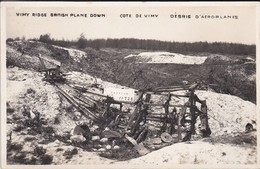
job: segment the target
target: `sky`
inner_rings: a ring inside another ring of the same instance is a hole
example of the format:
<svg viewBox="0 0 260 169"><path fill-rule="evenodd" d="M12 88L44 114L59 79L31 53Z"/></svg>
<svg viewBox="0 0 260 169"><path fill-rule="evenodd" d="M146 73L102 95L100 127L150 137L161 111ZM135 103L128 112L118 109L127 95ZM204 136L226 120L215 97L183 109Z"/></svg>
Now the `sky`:
<svg viewBox="0 0 260 169"><path fill-rule="evenodd" d="M42 34L50 33L52 38L70 40L76 40L82 32L87 39L106 38L126 38L149 39L153 39L165 41L190 42L206 41L211 42L227 42L249 44L256 44L256 7L251 5L231 5L227 6L221 5L214 6L200 5L182 5L167 3L153 5L144 3L134 3L127 5L118 4L114 5L108 3L100 4L87 3L75 6L72 4L64 6L60 5L48 5L42 6L36 3L32 5L9 5L6 9L6 37L12 38L25 36L27 38L38 38ZM51 17L51 13L62 14L68 14L68 17ZM31 15L34 13L46 14L46 17L36 17ZM91 14L102 14L106 17L90 17ZM78 14L86 14L88 17L74 17ZM17 16L18 13L28 13L28 16ZM150 14L158 17L144 17ZM184 18L178 18L178 15L185 15ZM230 16L232 18L222 19L226 16ZM136 16L137 13L141 18Z"/></svg>

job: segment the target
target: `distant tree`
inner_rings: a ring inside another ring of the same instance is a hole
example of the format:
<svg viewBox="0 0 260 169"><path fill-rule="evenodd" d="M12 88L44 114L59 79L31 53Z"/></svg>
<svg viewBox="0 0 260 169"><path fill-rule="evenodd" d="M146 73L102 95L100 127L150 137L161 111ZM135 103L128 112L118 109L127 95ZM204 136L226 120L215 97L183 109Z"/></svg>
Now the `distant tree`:
<svg viewBox="0 0 260 169"><path fill-rule="evenodd" d="M52 40L51 41L51 37L50 33L45 34L41 35L40 36L39 41L42 42L46 43L50 43Z"/></svg>
<svg viewBox="0 0 260 169"><path fill-rule="evenodd" d="M81 33L79 38L77 42L77 47L81 49L85 49L87 46L87 39L85 37L84 33Z"/></svg>
<svg viewBox="0 0 260 169"><path fill-rule="evenodd" d="M26 41L26 37L24 36L22 36L21 41L24 42Z"/></svg>
<svg viewBox="0 0 260 169"><path fill-rule="evenodd" d="M218 42L192 42L194 43L188 42L174 42L176 41L171 42L155 40L147 39L146 40L142 39L127 38L115 39L86 39L84 33L81 33L79 38L73 41L69 41L64 39L60 40L51 39L49 34L41 35L39 41L59 46L66 47L75 47L79 49L84 49L88 47L98 50L101 48L116 48L121 49L125 48L130 49L140 49L158 51L158 50L186 54L201 53L231 54L229 55L250 55L255 57L256 53L256 45L250 45L234 43ZM20 40L18 37L14 40Z"/></svg>
<svg viewBox="0 0 260 169"><path fill-rule="evenodd" d="M21 38L17 37L13 40L18 41L20 41L20 39Z"/></svg>
<svg viewBox="0 0 260 169"><path fill-rule="evenodd" d="M29 39L27 40L29 41L37 41L37 38L31 38Z"/></svg>
<svg viewBox="0 0 260 169"><path fill-rule="evenodd" d="M13 42L14 40L15 39L9 38L7 38L6 42Z"/></svg>

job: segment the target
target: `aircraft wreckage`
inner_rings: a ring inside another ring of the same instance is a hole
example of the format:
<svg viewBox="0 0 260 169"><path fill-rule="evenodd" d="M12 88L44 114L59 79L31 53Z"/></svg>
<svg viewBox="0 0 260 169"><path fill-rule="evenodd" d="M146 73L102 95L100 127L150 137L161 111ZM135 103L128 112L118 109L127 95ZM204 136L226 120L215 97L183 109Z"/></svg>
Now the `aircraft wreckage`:
<svg viewBox="0 0 260 169"><path fill-rule="evenodd" d="M84 136L84 140L88 140L93 136L89 128L94 125L98 126L101 131L101 135L108 139L123 139L131 143L133 147L140 155L144 155L150 152L143 143L151 129L159 141L170 144L186 141L189 141L194 134L198 131L202 137L207 137L211 135L211 131L208 122L207 105L205 100L200 100L198 96L195 94L195 90L204 85L201 83L195 83L191 85L161 87L149 90L143 90L135 91L136 97L131 94L130 98L125 96L129 93L133 93L133 89L124 89L114 90L114 95L108 94L109 92L102 88L96 83L89 86L82 86L75 84L71 84L66 80L65 75L60 70L60 64L58 63L55 68L45 68L44 61L52 62L39 56L40 62L42 67L41 72L45 72L45 76L43 80L50 82L64 98L84 116L92 122L88 123L78 124L74 129L71 134L74 135ZM155 102L152 98L155 96L163 98L160 103ZM175 99L185 100L184 104L175 103ZM124 111L123 110L124 105L132 108L132 110ZM176 94L177 91L182 91L187 90L186 94ZM198 118L200 121L200 126L196 128L195 125ZM104 92L94 92L97 90L91 90L94 88ZM114 96L121 93L121 98ZM161 111L151 111L156 108ZM197 102L201 106L197 107Z"/></svg>

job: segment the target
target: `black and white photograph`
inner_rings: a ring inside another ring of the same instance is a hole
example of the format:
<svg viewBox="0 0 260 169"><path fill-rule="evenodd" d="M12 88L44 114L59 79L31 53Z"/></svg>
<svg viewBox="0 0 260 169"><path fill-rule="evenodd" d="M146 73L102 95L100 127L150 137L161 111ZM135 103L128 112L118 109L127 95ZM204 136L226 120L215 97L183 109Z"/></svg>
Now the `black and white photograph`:
<svg viewBox="0 0 260 169"><path fill-rule="evenodd" d="M259 168L257 136L257 80L257 47L259 43L259 18L258 3L214 3L134 2L1 2L1 157L1 168L65 168L69 167L82 168L248 168Z"/></svg>

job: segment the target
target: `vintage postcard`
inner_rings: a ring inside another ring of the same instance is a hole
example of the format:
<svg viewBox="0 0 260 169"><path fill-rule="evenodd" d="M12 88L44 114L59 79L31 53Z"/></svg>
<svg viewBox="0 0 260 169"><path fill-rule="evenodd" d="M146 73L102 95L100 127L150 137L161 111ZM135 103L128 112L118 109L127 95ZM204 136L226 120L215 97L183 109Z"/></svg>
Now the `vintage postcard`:
<svg viewBox="0 0 260 169"><path fill-rule="evenodd" d="M1 2L1 157L1 168L99 168L259 168L257 132L258 114L257 81L259 34L259 3L220 3L126 2Z"/></svg>

